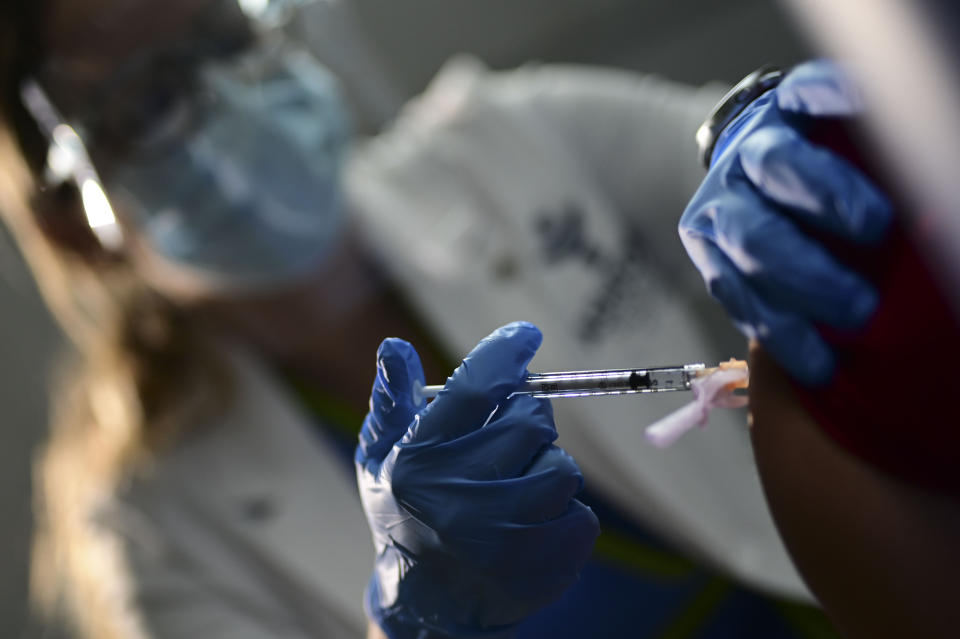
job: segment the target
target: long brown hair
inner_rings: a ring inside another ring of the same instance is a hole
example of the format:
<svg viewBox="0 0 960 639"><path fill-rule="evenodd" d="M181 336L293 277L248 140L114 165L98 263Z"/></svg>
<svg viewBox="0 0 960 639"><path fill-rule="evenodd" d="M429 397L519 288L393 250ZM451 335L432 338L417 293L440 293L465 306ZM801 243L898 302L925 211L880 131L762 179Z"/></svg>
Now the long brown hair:
<svg viewBox="0 0 960 639"><path fill-rule="evenodd" d="M144 635L126 594L123 550L115 538L97 525L94 514L114 496L124 480L147 467L152 454L175 438L199 406L209 407L211 398L222 397L225 376L193 316L146 286L122 257L107 257L94 251L70 250L43 226L44 216L70 218L77 198L46 187L39 178L47 143L20 101L20 86L43 59L41 29L44 2L37 0L5 0L0 11L0 84L3 90L0 106L0 213L31 267L45 301L65 333L71 351L53 388L50 435L35 464L34 488L36 521L31 580L32 597L42 612L65 617L80 635L89 639L125 639Z"/></svg>

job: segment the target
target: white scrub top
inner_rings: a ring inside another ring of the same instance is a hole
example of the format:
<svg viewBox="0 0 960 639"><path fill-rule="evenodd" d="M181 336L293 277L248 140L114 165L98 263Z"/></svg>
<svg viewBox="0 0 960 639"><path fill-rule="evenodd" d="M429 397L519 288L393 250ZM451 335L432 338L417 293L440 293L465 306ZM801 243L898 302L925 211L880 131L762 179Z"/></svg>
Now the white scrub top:
<svg viewBox="0 0 960 639"><path fill-rule="evenodd" d="M531 67L508 73L489 73L472 60L463 57L446 65L422 97L408 105L391 129L355 152L347 171L348 194L368 238L409 299L453 354L466 354L480 338L512 319L532 321L544 331L544 343L530 366L531 371L612 368L716 361L745 356L746 343L706 292L678 239L677 220L705 173L697 161L693 132L722 94L723 87L692 88L626 72L570 67ZM748 583L780 595L810 598L783 548L765 503L754 464L743 411L715 411L708 428L692 433L668 450L655 449L644 441L643 428L691 398L678 394L553 400L561 444L575 456L590 484L623 511L681 547Z"/></svg>
<svg viewBox="0 0 960 639"><path fill-rule="evenodd" d="M130 482L98 520L121 541L123 569L111 572L106 562L99 567L116 595L116 614L125 627L124 638L289 639L360 639L367 632L361 597L373 566L373 546L359 500L353 468L326 444L313 422L255 359L235 350L227 354L235 383L228 408L205 424L198 424L171 450L164 453L155 465Z"/></svg>

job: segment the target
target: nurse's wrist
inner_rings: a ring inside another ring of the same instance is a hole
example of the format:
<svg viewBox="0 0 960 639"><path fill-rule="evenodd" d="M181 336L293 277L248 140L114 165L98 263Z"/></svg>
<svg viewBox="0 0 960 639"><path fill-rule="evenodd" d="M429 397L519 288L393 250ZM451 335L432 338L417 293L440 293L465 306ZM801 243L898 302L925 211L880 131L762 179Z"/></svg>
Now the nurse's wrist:
<svg viewBox="0 0 960 639"><path fill-rule="evenodd" d="M449 628L440 628L432 625L423 620L414 619L415 615L390 615L380 622L374 622L387 639L516 639L516 626L504 628L479 629L460 626Z"/></svg>
<svg viewBox="0 0 960 639"><path fill-rule="evenodd" d="M517 626L502 627L482 629L463 626L440 627L420 618L414 611L398 614L388 613L372 623L382 632L382 636L388 639L515 639Z"/></svg>
<svg viewBox="0 0 960 639"><path fill-rule="evenodd" d="M404 591L391 606L385 607L380 604L381 585L375 572L365 592L364 608L371 625L375 625L387 639L515 639L519 624L481 628L459 623L436 614L424 614L419 608L419 604L431 598L431 593L412 593L409 584L399 584L398 588ZM445 589L446 585L442 583L434 583L430 585L439 590ZM379 639L375 634L367 639Z"/></svg>

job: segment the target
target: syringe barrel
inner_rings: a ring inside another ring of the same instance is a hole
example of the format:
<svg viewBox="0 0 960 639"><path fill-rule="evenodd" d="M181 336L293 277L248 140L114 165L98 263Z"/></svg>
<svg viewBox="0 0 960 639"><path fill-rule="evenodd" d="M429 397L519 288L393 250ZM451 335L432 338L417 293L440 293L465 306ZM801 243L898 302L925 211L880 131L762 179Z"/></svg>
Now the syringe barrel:
<svg viewBox="0 0 960 639"><path fill-rule="evenodd" d="M689 390L691 376L697 367L689 365L671 367L663 367L648 369L627 369L559 372L528 375L522 386L514 393L533 395L539 397L567 397L628 394L662 392Z"/></svg>
<svg viewBox="0 0 960 639"><path fill-rule="evenodd" d="M684 391L691 389L691 380L706 366L702 363L642 369L622 369L537 373L530 373L513 395L529 395L546 398L615 395ZM415 384L413 393L417 402L434 397L444 388L440 385L422 386Z"/></svg>

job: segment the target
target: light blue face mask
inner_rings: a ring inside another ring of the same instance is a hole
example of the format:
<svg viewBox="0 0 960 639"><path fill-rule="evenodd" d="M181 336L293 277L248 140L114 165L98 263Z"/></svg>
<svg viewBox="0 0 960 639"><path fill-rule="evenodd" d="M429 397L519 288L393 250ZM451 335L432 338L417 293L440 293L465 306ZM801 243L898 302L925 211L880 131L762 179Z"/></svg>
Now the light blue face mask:
<svg viewBox="0 0 960 639"><path fill-rule="evenodd" d="M308 53L287 47L262 45L237 59L204 67L199 76L200 94L207 101L202 118L183 139L147 160L129 160L112 167L107 180L109 190L128 206L138 236L152 260L202 292L239 292L260 290L301 276L317 266L339 241L344 219L340 183L341 160L348 137L347 119L335 79Z"/></svg>

